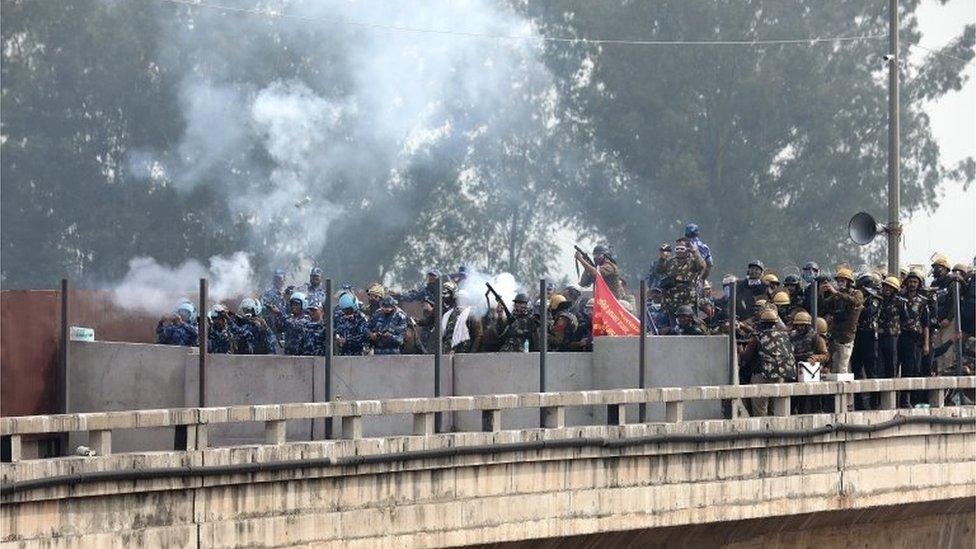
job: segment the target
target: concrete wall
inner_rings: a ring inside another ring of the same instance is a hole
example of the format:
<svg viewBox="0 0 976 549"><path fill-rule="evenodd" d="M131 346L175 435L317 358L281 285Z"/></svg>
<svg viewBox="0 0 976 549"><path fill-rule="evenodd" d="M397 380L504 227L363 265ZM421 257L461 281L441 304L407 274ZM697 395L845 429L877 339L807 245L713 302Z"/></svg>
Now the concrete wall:
<svg viewBox="0 0 976 549"><path fill-rule="evenodd" d="M535 392L539 390L539 352L527 353L454 354L453 361L456 395L505 394ZM548 353L547 358L547 391L575 391L592 389L593 368L592 353ZM504 429L539 427L538 409L503 411L502 424ZM465 431L478 430L482 426L479 412L461 412L454 415L458 430ZM585 425L593 423L593 408L575 408L566 409L566 420L568 425Z"/></svg>
<svg viewBox="0 0 976 549"><path fill-rule="evenodd" d="M728 339L722 336L651 336L646 339L646 387L679 387L721 385L729 384L728 365ZM639 374L639 337L597 337L594 342L593 360L594 366L593 389L638 388ZM686 403L684 413L686 419L722 419L721 403L713 401L696 403ZM656 404L647 407L647 421L662 421L664 417L664 405ZM637 418L637 406L627 408L627 418ZM596 420L605 421L605 409L596 413Z"/></svg>
<svg viewBox="0 0 976 549"><path fill-rule="evenodd" d="M195 349L168 346L106 342L71 342L69 412L78 412L198 406L198 356ZM211 355L207 383L208 406L318 401L324 400L325 360L319 357ZM433 357L429 355L334 357L331 387L335 398L348 400L433 396ZM637 338L603 338L596 338L594 353L550 353L547 357L548 391L563 391L637 387ZM648 387L718 385L727 383L727 341L721 337L649 337L647 349ZM487 353L444 356L441 379L442 395L469 395L532 392L539 390L538 353ZM112 442L117 451L170 448L172 433L149 430L123 433ZM261 425L219 426L209 434L213 445L242 444L264 440ZM406 416L364 419L364 432L371 437L409 432L412 419ZM574 426L605 422L605 410L588 407L567 409L567 423ZM293 421L288 424L289 441L322 437L325 423ZM503 427L525 428L539 425L537 410L516 410L503 413ZM481 419L477 413L445 414L442 421L445 429L478 430ZM688 418L719 418L722 414L718 403L689 404L684 412ZM663 406L650 406L649 419L663 419ZM637 419L635 406L627 412L632 421Z"/></svg>
<svg viewBox="0 0 976 549"><path fill-rule="evenodd" d="M181 407L185 405L186 362L196 363L198 354L191 354L192 348L143 344L94 342L71 342L71 359L69 365L69 393L68 412L89 412ZM172 449L172 429L145 429L122 431L113 437L113 451L152 450ZM87 434L72 434L69 447L87 443Z"/></svg>

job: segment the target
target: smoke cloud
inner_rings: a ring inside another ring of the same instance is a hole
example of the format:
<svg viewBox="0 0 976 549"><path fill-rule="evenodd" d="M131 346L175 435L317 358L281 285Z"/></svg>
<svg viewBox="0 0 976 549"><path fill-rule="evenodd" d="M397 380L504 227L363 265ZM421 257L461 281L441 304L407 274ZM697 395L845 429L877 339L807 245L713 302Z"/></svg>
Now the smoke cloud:
<svg viewBox="0 0 976 549"><path fill-rule="evenodd" d="M186 129L171 150L133 150L129 157L132 174L151 175L184 192L204 185L221 195L234 217L247 221L253 237L249 251L261 258L263 270L306 263L321 255L336 221L367 214L373 216L384 234L397 235L414 214L400 203L376 207L375 201L389 198L406 183L406 172L420 164L438 163L436 152L457 151L460 158L478 158L477 143L487 142L486 135L525 135L530 127L548 131L556 124L554 116L534 116L531 112L555 108L552 78L541 59L541 43L533 40L500 40L367 28L350 22L381 22L385 25L497 35L536 36L532 24L503 4L486 0L439 2L337 2L316 0L283 2L280 18L222 12L202 7L182 7L178 18L170 5L162 9L164 64L181 79L180 105ZM145 258L132 260L144 267Z"/></svg>
<svg viewBox="0 0 976 549"><path fill-rule="evenodd" d="M212 256L207 267L197 261L191 260L172 268L161 265L149 257L139 257L129 260L129 270L120 283L111 291L114 303L124 308L159 315L173 311L180 298L189 298L195 304L199 301L194 298L198 291L200 278L207 278L209 299L214 303L249 295L253 290L252 269L249 256L241 251L228 257Z"/></svg>
<svg viewBox="0 0 976 549"><path fill-rule="evenodd" d="M488 300L484 299L487 290L486 283L490 283L495 290L502 298L507 307L512 310L514 297L519 291L521 287L512 274L508 273L501 273L497 275L492 275L471 269L459 288L461 305L472 307L473 312L479 316L485 314L490 300L490 306L495 307L495 300L493 296L489 296Z"/></svg>

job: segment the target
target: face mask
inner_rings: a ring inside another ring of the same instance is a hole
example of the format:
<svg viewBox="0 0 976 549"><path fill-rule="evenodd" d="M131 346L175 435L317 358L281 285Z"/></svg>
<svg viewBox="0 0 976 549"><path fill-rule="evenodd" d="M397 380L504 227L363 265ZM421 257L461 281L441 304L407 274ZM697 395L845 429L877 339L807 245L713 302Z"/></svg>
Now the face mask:
<svg viewBox="0 0 976 549"><path fill-rule="evenodd" d="M749 286L756 286L761 284L762 283L761 279L755 278L757 279L749 278L748 277L747 282Z"/></svg>
<svg viewBox="0 0 976 549"><path fill-rule="evenodd" d="M808 283L812 283L815 278L815 274L811 271L803 271L801 275L801 277L804 281Z"/></svg>

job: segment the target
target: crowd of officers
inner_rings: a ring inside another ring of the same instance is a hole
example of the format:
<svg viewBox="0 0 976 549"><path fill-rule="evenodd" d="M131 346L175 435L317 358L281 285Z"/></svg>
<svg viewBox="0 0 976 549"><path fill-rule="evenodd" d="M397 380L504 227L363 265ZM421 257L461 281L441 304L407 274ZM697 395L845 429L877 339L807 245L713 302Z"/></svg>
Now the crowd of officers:
<svg viewBox="0 0 976 549"><path fill-rule="evenodd" d="M961 263L951 267L946 256L933 255L930 286L921 270L856 273L843 265L829 276L812 260L796 275L786 275L782 281L759 260L748 263L745 278L725 277L722 293L714 293L708 281L713 256L692 222L674 244L663 243L647 275L649 293L644 308L649 333L661 335L729 334L731 310L735 309L741 383L772 383L796 381L801 367L825 373L854 373L857 379L926 376L955 371L955 360L940 359L958 340L965 342L966 373L972 373L976 284L972 267ZM320 268L312 268L306 285L286 286L286 271L276 270L272 284L258 299L245 297L236 313L219 304L209 310L208 349L211 353L321 355L329 351L324 314L332 314L336 355L433 353L436 335L434 310L441 271L430 269L425 285L405 293L389 291L377 282L366 288L364 303L348 285L335 295L333 311L323 311L326 298ZM441 345L445 353L493 352L526 352L538 349L542 333L541 306L547 305L547 349L554 351L591 351L593 303L583 292L601 276L622 305L636 315L637 303L621 276L610 247L598 245L590 256L577 247L576 259L581 269L580 280L558 292L551 283L542 299L518 293L510 310L499 296L486 293L487 309L482 315L466 304L459 289L468 275L463 266L442 283ZM196 313L192 302L184 301L157 325L157 343L197 346ZM421 313L414 319L399 307L402 302L419 302ZM752 403L753 415L765 415L769 408L761 398ZM901 406L920 403L924 395L901 395ZM957 305L960 311L961 334L952 326ZM871 408L870 395L863 395L858 408ZM957 282L959 303L952 301Z"/></svg>

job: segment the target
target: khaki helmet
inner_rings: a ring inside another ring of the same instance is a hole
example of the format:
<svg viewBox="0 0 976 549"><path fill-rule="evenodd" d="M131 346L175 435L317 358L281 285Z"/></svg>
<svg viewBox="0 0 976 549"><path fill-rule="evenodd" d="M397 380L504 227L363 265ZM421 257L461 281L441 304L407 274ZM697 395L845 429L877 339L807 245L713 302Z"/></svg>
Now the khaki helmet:
<svg viewBox="0 0 976 549"><path fill-rule="evenodd" d="M844 279L849 281L853 284L855 282L854 275L852 270L847 268L839 268L835 275L835 279Z"/></svg>
<svg viewBox="0 0 976 549"><path fill-rule="evenodd" d="M780 319L776 310L771 308L765 308L760 315L760 321L765 322L776 322Z"/></svg>
<svg viewBox="0 0 976 549"><path fill-rule="evenodd" d="M893 276L888 276L883 280L882 285L886 285L892 288L896 291L900 291L901 282L897 277Z"/></svg>
<svg viewBox="0 0 976 549"><path fill-rule="evenodd" d="M385 289L380 283L374 283L368 287L367 291L367 295L372 296L379 297L383 297L386 293Z"/></svg>
<svg viewBox="0 0 976 549"><path fill-rule="evenodd" d="M818 317L816 320L816 325L817 331L820 335L824 335L827 333L828 327L827 321L822 317Z"/></svg>
<svg viewBox="0 0 976 549"><path fill-rule="evenodd" d="M799 311L793 316L792 325L806 325L808 326L812 324L812 318L810 314L805 311Z"/></svg>
<svg viewBox="0 0 976 549"><path fill-rule="evenodd" d="M906 281L910 278L916 278L920 286L924 286L924 278L925 278L923 274L917 270L912 270L905 275L904 280Z"/></svg>
<svg viewBox="0 0 976 549"><path fill-rule="evenodd" d="M949 259L944 254L938 253L933 256L931 266L939 266L943 267L948 270L950 269Z"/></svg>
<svg viewBox="0 0 976 549"><path fill-rule="evenodd" d="M767 273L761 279L763 283L770 284L779 284L780 282L776 274L772 273Z"/></svg>
<svg viewBox="0 0 976 549"><path fill-rule="evenodd" d="M549 302L549 310L555 310L562 304L567 302L567 298L560 294L556 293L551 296Z"/></svg>
<svg viewBox="0 0 976 549"><path fill-rule="evenodd" d="M774 305L779 306L784 306L789 305L791 301L788 293L784 291L780 291L775 293L772 301Z"/></svg>

